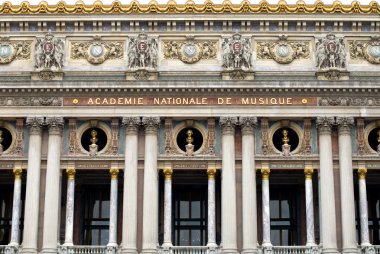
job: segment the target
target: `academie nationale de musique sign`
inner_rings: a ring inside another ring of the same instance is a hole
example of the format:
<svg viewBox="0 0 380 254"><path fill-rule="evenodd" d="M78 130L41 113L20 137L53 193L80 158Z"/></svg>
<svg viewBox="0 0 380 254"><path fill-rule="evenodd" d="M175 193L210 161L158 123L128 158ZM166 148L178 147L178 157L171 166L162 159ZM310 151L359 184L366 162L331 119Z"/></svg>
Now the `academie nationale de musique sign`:
<svg viewBox="0 0 380 254"><path fill-rule="evenodd" d="M64 98L64 106L191 106L214 105L238 105L247 106L251 105L260 106L317 106L318 101L317 97L72 97L68 98Z"/></svg>

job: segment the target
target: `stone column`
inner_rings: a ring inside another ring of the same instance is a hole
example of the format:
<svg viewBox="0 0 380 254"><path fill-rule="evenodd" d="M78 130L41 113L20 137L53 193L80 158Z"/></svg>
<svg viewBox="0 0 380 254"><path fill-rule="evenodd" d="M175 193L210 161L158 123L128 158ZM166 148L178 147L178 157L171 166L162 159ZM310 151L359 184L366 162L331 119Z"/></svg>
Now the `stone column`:
<svg viewBox="0 0 380 254"><path fill-rule="evenodd" d="M312 182L313 168L309 167L306 167L304 171L305 175L305 188L306 210L306 221L307 235L307 239L306 246L316 246L315 242L314 223L314 214L313 193L313 186Z"/></svg>
<svg viewBox="0 0 380 254"><path fill-rule="evenodd" d="M263 241L262 246L265 247L270 247L272 246L270 236L270 202L269 181L270 169L267 167L265 167L261 169L262 179L262 209L263 231Z"/></svg>
<svg viewBox="0 0 380 254"><path fill-rule="evenodd" d="M359 197L360 219L360 224L361 232L360 230L361 238L361 245L362 247L371 246L369 239L368 215L367 199L366 188L366 177L367 169L365 168L360 168L358 169L359 181Z"/></svg>
<svg viewBox="0 0 380 254"><path fill-rule="evenodd" d="M163 171L165 176L164 193L164 238L163 247L167 249L171 247L172 245L172 240L171 242L172 234L172 182L172 176L173 170L170 168L165 168Z"/></svg>
<svg viewBox="0 0 380 254"><path fill-rule="evenodd" d="M42 126L44 122L43 117L28 117L26 120L26 124L29 128L28 164L26 187L25 210L24 217L23 246L22 253L37 253L38 220L39 216L39 207L40 175L41 154L42 130Z"/></svg>
<svg viewBox="0 0 380 254"><path fill-rule="evenodd" d="M356 230L355 219L354 186L353 180L352 157L351 132L351 128L354 122L353 117L337 117L338 130L339 136L339 155L340 177L341 206L342 214L341 212L342 224L342 253L357 253L358 251L357 247Z"/></svg>
<svg viewBox="0 0 380 254"><path fill-rule="evenodd" d="M220 123L222 130L222 243L223 253L237 253L237 239L236 216L236 191L235 168L235 126L238 122L236 117L220 117Z"/></svg>
<svg viewBox="0 0 380 254"><path fill-rule="evenodd" d="M123 117L122 122L125 128L125 158L124 179L123 202L123 216L122 239L122 245L121 252L124 254L137 254L137 197L138 165L138 132L141 121L139 117Z"/></svg>
<svg viewBox="0 0 380 254"><path fill-rule="evenodd" d="M67 246L73 246L73 231L74 213L74 209L75 187L75 176L76 172L75 168L71 167L66 169L66 172L68 176L67 185L67 193L66 210L66 214L65 235L65 240L64 245Z"/></svg>
<svg viewBox="0 0 380 254"><path fill-rule="evenodd" d="M42 253L57 253L58 235L59 222L60 196L61 175L60 164L61 148L62 132L64 124L64 121L62 117L47 117L46 120L49 130L47 165L46 177L45 194L43 237L43 242Z"/></svg>
<svg viewBox="0 0 380 254"><path fill-rule="evenodd" d="M217 247L216 240L216 227L215 206L215 179L216 169L214 168L209 168L207 169L208 179L208 241L207 245L210 249L214 249Z"/></svg>
<svg viewBox="0 0 380 254"><path fill-rule="evenodd" d="M142 122L145 128L145 133L144 178L143 208L143 223L142 252L143 254L148 253L157 254L158 238L158 174L157 170L158 130L160 122L159 117L143 117Z"/></svg>
<svg viewBox="0 0 380 254"><path fill-rule="evenodd" d="M118 196L118 177L119 169L114 167L112 167L109 172L110 172L111 178L110 200L110 211L109 232L109 240L107 246L110 247L117 247L117 212L118 200L117 202Z"/></svg>
<svg viewBox="0 0 380 254"><path fill-rule="evenodd" d="M243 253L257 253L257 221L256 186L255 156L255 140L254 131L257 121L257 117L241 117L240 121L242 133L242 203L243 239Z"/></svg>
<svg viewBox="0 0 380 254"><path fill-rule="evenodd" d="M14 185L13 200L12 215L11 236L11 240L9 244L10 245L17 247L19 246L20 235L20 230L19 225L20 225L21 203L21 188L22 168L20 167L16 167L13 169L14 177L15 175Z"/></svg>
<svg viewBox="0 0 380 254"><path fill-rule="evenodd" d="M335 205L334 181L331 134L331 128L334 123L334 117L318 117L316 122L318 127L319 137L320 168L320 184L321 188L320 193L321 197L320 198L321 229L322 249L322 253L338 253L337 246L336 224Z"/></svg>

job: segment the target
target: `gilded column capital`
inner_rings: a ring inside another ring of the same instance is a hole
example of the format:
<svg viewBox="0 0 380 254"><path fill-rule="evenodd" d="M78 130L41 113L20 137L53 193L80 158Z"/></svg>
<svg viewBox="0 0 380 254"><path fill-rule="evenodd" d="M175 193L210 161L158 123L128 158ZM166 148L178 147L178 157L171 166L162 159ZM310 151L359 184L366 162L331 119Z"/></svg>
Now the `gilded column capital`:
<svg viewBox="0 0 380 254"><path fill-rule="evenodd" d="M111 179L113 180L117 180L118 179L119 169L115 167L111 167L109 171L110 175L111 175Z"/></svg>
<svg viewBox="0 0 380 254"><path fill-rule="evenodd" d="M265 180L269 180L270 170L271 169L267 167L265 168L261 168L262 179Z"/></svg>
<svg viewBox="0 0 380 254"><path fill-rule="evenodd" d="M165 178L165 180L170 180L172 179L173 169L171 168L164 168L163 171Z"/></svg>
<svg viewBox="0 0 380 254"><path fill-rule="evenodd" d="M146 134L156 134L158 130L160 123L160 118L158 117L142 117L142 124L144 125Z"/></svg>
<svg viewBox="0 0 380 254"><path fill-rule="evenodd" d="M21 179L22 175L22 168L20 167L15 167L13 170L14 175L15 179Z"/></svg>
<svg viewBox="0 0 380 254"><path fill-rule="evenodd" d="M366 178L367 169L363 167L361 168L359 168L358 171L359 179L361 180L365 180Z"/></svg>
<svg viewBox="0 0 380 254"><path fill-rule="evenodd" d="M49 135L62 135L64 123L64 121L63 117L47 117L45 122L48 127L49 131Z"/></svg>
<svg viewBox="0 0 380 254"><path fill-rule="evenodd" d="M305 179L310 180L312 179L312 177L314 169L310 167L306 167L304 170L305 175Z"/></svg>
<svg viewBox="0 0 380 254"><path fill-rule="evenodd" d="M219 123L222 129L222 135L234 135L235 131L235 127L238 123L238 121L237 117L220 117Z"/></svg>
<svg viewBox="0 0 380 254"><path fill-rule="evenodd" d="M354 118L352 117L337 117L336 119L336 123L338 126L338 131L339 135L351 135L351 129L354 124Z"/></svg>
<svg viewBox="0 0 380 254"><path fill-rule="evenodd" d="M331 135L331 129L333 124L335 123L334 118L335 117L317 117L316 124L318 128L320 134L325 135Z"/></svg>
<svg viewBox="0 0 380 254"><path fill-rule="evenodd" d="M31 136L32 135L41 135L42 129L44 122L44 118L39 116L36 116L32 117L27 117L26 122L26 124L29 128Z"/></svg>
<svg viewBox="0 0 380 254"><path fill-rule="evenodd" d="M74 167L70 167L66 169L66 174L67 172L68 178L69 180L73 180L75 179L76 169Z"/></svg>
<svg viewBox="0 0 380 254"><path fill-rule="evenodd" d="M252 135L254 134L254 130L256 126L257 122L257 117L240 117L239 119L239 123L241 127L242 133L242 135Z"/></svg>
<svg viewBox="0 0 380 254"><path fill-rule="evenodd" d="M215 178L216 173L216 169L214 168L209 168L207 169L208 179L210 180L214 180Z"/></svg>
<svg viewBox="0 0 380 254"><path fill-rule="evenodd" d="M136 134L138 133L138 129L141 124L141 120L140 117L123 117L122 120L122 125L125 127L127 135L128 134Z"/></svg>

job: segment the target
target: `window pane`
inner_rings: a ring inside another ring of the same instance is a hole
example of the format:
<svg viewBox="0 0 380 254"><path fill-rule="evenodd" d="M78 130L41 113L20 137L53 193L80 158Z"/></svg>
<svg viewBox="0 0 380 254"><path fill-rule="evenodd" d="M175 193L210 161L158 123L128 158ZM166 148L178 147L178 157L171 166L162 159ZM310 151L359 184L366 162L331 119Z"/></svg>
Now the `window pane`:
<svg viewBox="0 0 380 254"><path fill-rule="evenodd" d="M277 200L270 200L270 217L273 218L279 218L279 201Z"/></svg>
<svg viewBox="0 0 380 254"><path fill-rule="evenodd" d="M91 232L91 236L92 236L90 240L91 245L95 245L97 244L99 239L98 238L99 230L92 230Z"/></svg>
<svg viewBox="0 0 380 254"><path fill-rule="evenodd" d="M282 200L281 203L281 218L290 218L290 216L289 201L287 200Z"/></svg>
<svg viewBox="0 0 380 254"><path fill-rule="evenodd" d="M376 202L376 217L379 218L380 216L380 202L378 199Z"/></svg>
<svg viewBox="0 0 380 254"><path fill-rule="evenodd" d="M100 230L100 243L96 243L102 245L107 245L109 236L109 230L107 229L103 229L105 230Z"/></svg>
<svg viewBox="0 0 380 254"><path fill-rule="evenodd" d="M99 206L100 202L99 200L95 200L95 203L93 207L93 213L92 211L93 217L94 218L99 218Z"/></svg>
<svg viewBox="0 0 380 254"><path fill-rule="evenodd" d="M199 201L193 201L191 204L191 216L193 219L198 218L200 218L200 213L201 205L200 207L201 202Z"/></svg>
<svg viewBox="0 0 380 254"><path fill-rule="evenodd" d="M192 230L191 233L191 239L192 237L191 245L194 246L199 246L201 245L201 241L200 237L201 235L200 230Z"/></svg>
<svg viewBox="0 0 380 254"><path fill-rule="evenodd" d="M183 246L189 245L189 230L180 230L180 245Z"/></svg>
<svg viewBox="0 0 380 254"><path fill-rule="evenodd" d="M280 241L280 230L271 230L271 240L272 244L276 246L277 244L277 246L281 244Z"/></svg>
<svg viewBox="0 0 380 254"><path fill-rule="evenodd" d="M289 245L290 243L290 231L288 230L282 230L282 240L281 244L284 245Z"/></svg>
<svg viewBox="0 0 380 254"><path fill-rule="evenodd" d="M102 205L101 218L109 218L110 206L110 201L108 200L104 201L103 200Z"/></svg>
<svg viewBox="0 0 380 254"><path fill-rule="evenodd" d="M186 201L181 200L180 203L180 218L189 218L189 203L190 202Z"/></svg>

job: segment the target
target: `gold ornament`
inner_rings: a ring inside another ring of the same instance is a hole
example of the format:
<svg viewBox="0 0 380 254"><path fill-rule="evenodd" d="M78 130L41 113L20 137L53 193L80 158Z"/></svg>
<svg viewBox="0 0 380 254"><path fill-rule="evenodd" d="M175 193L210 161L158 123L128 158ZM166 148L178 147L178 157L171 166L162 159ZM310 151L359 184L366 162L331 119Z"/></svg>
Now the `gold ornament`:
<svg viewBox="0 0 380 254"><path fill-rule="evenodd" d="M270 168L261 168L262 179L265 180L269 180L270 170Z"/></svg>
<svg viewBox="0 0 380 254"><path fill-rule="evenodd" d="M20 167L15 167L13 170L13 172L16 180L17 179L21 179L22 175L22 168Z"/></svg>
<svg viewBox="0 0 380 254"><path fill-rule="evenodd" d="M96 145L97 140L98 142L97 135L97 131L96 130L92 130L91 133L91 143L93 146Z"/></svg>
<svg viewBox="0 0 380 254"><path fill-rule="evenodd" d="M192 134L193 136L193 134L192 130L188 130L187 132L187 136L186 140L189 146L190 145L191 145L193 141Z"/></svg>
<svg viewBox="0 0 380 254"><path fill-rule="evenodd" d="M214 180L215 178L216 173L216 169L214 168L209 168L207 169L208 179L210 180Z"/></svg>
<svg viewBox="0 0 380 254"><path fill-rule="evenodd" d="M288 132L285 128L282 132L283 136L282 140L284 145L288 145L289 140L288 136Z"/></svg>
<svg viewBox="0 0 380 254"><path fill-rule="evenodd" d="M67 172L68 178L69 180L73 180L75 179L76 169L74 167L70 167L66 169L66 174Z"/></svg>
<svg viewBox="0 0 380 254"><path fill-rule="evenodd" d="M365 180L366 176L367 170L366 168L359 168L358 171L359 179L361 180Z"/></svg>
<svg viewBox="0 0 380 254"><path fill-rule="evenodd" d="M164 168L163 171L166 180L170 180L172 177L173 169L171 168Z"/></svg>
<svg viewBox="0 0 380 254"><path fill-rule="evenodd" d="M113 167L109 170L110 176L111 174L111 179L113 180L117 180L119 171L119 169L115 167Z"/></svg>
<svg viewBox="0 0 380 254"><path fill-rule="evenodd" d="M312 179L313 171L314 171L313 168L309 167L308 167L304 169L305 177L307 180L311 180Z"/></svg>

